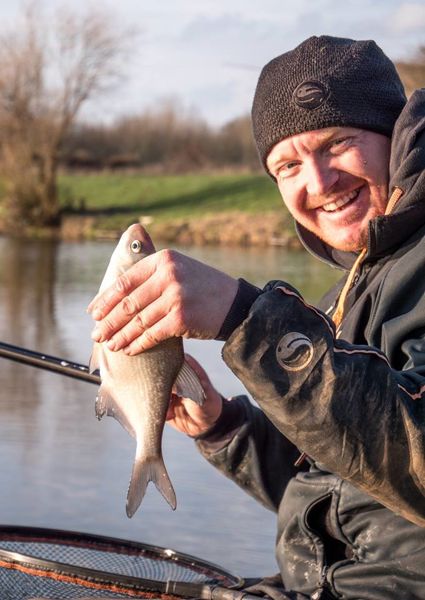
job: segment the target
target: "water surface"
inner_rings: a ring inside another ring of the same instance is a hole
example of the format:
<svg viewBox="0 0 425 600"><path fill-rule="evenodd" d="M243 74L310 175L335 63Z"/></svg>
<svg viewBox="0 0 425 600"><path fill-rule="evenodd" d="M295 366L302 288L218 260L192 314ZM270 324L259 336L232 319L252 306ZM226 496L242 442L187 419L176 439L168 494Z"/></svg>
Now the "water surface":
<svg viewBox="0 0 425 600"><path fill-rule="evenodd" d="M94 416L95 386L12 362L0 358L0 441L1 523L53 527L121 537L172 548L210 560L240 575L270 574L276 571L274 557L275 515L261 506L218 473L197 454L193 441L167 428L164 438L164 458L177 495L178 509L173 513L154 487L150 486L141 507L131 521L125 515L125 501L135 448L133 441L114 419L106 418L99 422ZM0 237L0 340L87 365L91 351L90 332L93 326L84 309L97 290L114 245L108 242L63 243L55 242L31 242ZM309 301L315 301L337 277L337 273L302 252L288 252L282 249L194 248L184 248L186 253L228 272L262 286L269 280L279 278L289 281L303 292ZM188 341L186 347L206 368L216 386L227 396L244 393L244 388L221 361L221 342Z"/></svg>

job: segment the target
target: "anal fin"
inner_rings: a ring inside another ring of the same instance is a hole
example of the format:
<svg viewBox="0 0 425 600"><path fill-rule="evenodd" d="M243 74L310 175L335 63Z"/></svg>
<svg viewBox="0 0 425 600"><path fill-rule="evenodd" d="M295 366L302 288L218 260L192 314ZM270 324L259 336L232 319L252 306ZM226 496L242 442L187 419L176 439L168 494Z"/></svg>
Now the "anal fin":
<svg viewBox="0 0 425 600"><path fill-rule="evenodd" d="M101 384L96 398L95 407L95 411L96 415L99 420L105 415L110 416L116 419L132 437L136 437L134 429L132 425L109 391L105 384Z"/></svg>

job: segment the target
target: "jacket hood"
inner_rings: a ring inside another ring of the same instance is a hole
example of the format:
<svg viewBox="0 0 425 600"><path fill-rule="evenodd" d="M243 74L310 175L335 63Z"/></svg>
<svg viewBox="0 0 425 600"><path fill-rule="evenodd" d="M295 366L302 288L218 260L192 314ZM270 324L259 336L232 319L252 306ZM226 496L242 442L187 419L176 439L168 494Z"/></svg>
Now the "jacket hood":
<svg viewBox="0 0 425 600"><path fill-rule="evenodd" d="M379 216L369 222L368 247L366 259L376 259L386 254L399 245L425 223L425 88L414 92L400 114L394 128L391 147L389 194L396 188L403 190L403 195L390 215ZM313 255L332 266L344 269L350 269L356 259L357 253L337 250L333 248L296 222L296 231L304 247Z"/></svg>

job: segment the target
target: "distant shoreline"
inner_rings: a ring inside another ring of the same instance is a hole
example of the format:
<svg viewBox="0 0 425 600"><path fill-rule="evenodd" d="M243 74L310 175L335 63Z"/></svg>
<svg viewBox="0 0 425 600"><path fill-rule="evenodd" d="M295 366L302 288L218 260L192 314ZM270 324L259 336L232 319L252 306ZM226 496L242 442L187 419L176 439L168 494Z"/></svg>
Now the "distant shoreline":
<svg viewBox="0 0 425 600"><path fill-rule="evenodd" d="M270 212L263 214L255 214L239 212L227 212L220 214L211 214L200 217L156 221L153 217L141 216L138 220L149 232L152 237L162 242L183 245L196 245L200 246L209 245L238 246L279 246L291 248L296 248L300 246L298 239L294 231L288 231L285 227L285 215L277 212ZM123 229L104 229L96 227L96 222L93 218L82 215L68 215L63 218L60 237L64 240L89 239L117 239L121 234ZM136 221L130 218L126 226Z"/></svg>
<svg viewBox="0 0 425 600"><path fill-rule="evenodd" d="M282 214L278 212L270 212L263 214L255 214L239 212L233 212L214 215L210 214L202 217L174 219L169 221L165 220L156 221L150 217L142 216L138 219L130 218L126 224L119 228L107 228L98 225L98 216L74 213L63 215L61 226L57 228L25 228L18 234L24 238L39 239L56 239L64 241L105 240L117 240L126 226L138 220L148 231L154 240L159 240L162 244L191 245L203 246L210 245L249 247L264 247L277 246L294 249L300 248L300 243L294 231L288 231L285 227L285 216L282 210ZM0 223L0 233L6 236L9 232Z"/></svg>

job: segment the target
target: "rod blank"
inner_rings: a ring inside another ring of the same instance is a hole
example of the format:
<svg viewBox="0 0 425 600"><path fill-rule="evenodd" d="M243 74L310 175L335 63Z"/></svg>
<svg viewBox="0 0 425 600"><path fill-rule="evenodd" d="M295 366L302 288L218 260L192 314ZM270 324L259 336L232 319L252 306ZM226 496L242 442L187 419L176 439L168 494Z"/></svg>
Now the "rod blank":
<svg viewBox="0 0 425 600"><path fill-rule="evenodd" d="M2 342L0 342L0 357L12 360L21 363L53 372L69 377L99 385L100 383L100 377L98 373L90 373L88 366L77 363L60 358L44 354Z"/></svg>

